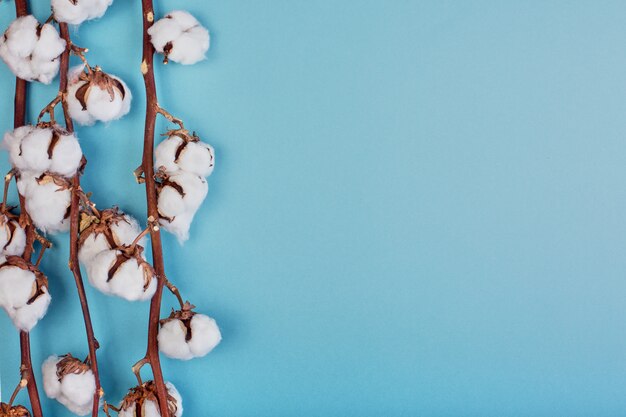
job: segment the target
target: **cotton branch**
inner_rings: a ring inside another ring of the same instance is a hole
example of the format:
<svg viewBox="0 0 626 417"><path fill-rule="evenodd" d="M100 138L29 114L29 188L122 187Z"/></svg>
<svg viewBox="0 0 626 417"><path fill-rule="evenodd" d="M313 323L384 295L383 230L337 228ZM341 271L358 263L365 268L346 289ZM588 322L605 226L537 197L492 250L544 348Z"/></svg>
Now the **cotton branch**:
<svg viewBox="0 0 626 417"><path fill-rule="evenodd" d="M95 378L95 388L92 412L92 417L98 417L100 399L104 394L101 385L96 352L98 345L94 333L87 299L78 259L78 247L80 224L80 201L83 195L80 185L81 170L79 169L72 179L72 193L70 209L70 254L69 265L75 280L84 320L89 350L89 364ZM67 23L59 23L60 35L66 42L67 48L61 56L60 75L59 95L63 110L67 131L73 132L73 123L68 111L68 106L66 98L67 93L69 62L70 51L79 51L79 56L82 56L83 49L73 46L69 34ZM54 108L49 113L52 120L54 116ZM85 162L83 159L83 167Z"/></svg>
<svg viewBox="0 0 626 417"><path fill-rule="evenodd" d="M141 69L144 79L147 103L144 136L144 144L142 164L146 191L148 217L159 219L157 204L157 189L154 177L154 143L155 127L158 105L153 65L155 51L150 39L148 32L154 21L154 12L152 0L142 0L143 24L143 60L141 64ZM160 229L151 228L150 233L152 250L153 264L158 280L157 290L151 301L148 328L148 344L145 359L150 365L152 369L159 407L161 416L165 417L170 415L168 408L168 395L162 373L157 342L162 297L165 277Z"/></svg>

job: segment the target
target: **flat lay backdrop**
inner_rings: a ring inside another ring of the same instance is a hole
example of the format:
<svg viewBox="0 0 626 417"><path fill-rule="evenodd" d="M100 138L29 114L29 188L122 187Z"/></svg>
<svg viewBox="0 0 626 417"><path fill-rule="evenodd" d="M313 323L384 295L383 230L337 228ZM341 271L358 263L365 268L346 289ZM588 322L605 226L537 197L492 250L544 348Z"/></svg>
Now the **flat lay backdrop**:
<svg viewBox="0 0 626 417"><path fill-rule="evenodd" d="M254 1L158 0L157 16L177 7L191 10L213 33L209 59L190 68L173 64L157 69L160 102L216 147L218 160L207 201L196 218L190 240L182 247L169 235L165 237L166 269L186 297L219 321L224 342L206 358L184 363L163 358L165 375L182 390L187 416L624 416L626 400L626 3L619 1L530 1L288 0ZM101 208L115 204L142 219L145 208L143 187L135 184L131 173L141 160L144 95L140 72L141 19L140 1L117 0L103 20L88 23L73 33L76 44L89 47L88 60L125 79L136 96L131 114L121 121L78 130L89 163L83 182ZM144 354L148 305L102 296L89 287L104 386L111 401L117 402L134 381L129 367ZM86 355L82 318L67 264L67 236L53 236L55 247L43 261L54 299L48 315L32 334L34 360L39 365L49 353ZM0 313L0 373L4 400L17 382L19 344L7 317ZM0 66L0 131L10 128L14 80L4 66ZM56 85L33 87L29 107L31 118L54 96ZM0 28L5 28L13 17L13 2L0 2ZM48 416L68 416L61 406L45 399ZM47 18L46 2L37 0L34 11L41 20ZM176 301L165 296L164 315ZM4 154L0 168L9 169Z"/></svg>

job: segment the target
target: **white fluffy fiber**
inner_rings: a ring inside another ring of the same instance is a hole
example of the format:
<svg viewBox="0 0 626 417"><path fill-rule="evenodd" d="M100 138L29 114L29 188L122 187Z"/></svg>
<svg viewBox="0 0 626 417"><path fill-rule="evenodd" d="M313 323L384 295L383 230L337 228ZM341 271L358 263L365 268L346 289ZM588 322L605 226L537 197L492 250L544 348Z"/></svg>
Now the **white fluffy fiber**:
<svg viewBox="0 0 626 417"><path fill-rule="evenodd" d="M69 113L73 120L82 125L93 125L96 121L107 122L119 119L127 114L130 110L132 98L132 94L125 82L118 77L109 75L112 78L119 81L122 85L125 93L123 98L120 90L115 87L113 89L114 95L112 99L108 91L102 88L96 84L92 83L86 96L86 107L84 110L82 104L76 97L76 91L89 81L81 80L74 76L70 76L70 83L67 96L68 108ZM76 69L72 69L70 73L76 73Z"/></svg>
<svg viewBox="0 0 626 417"><path fill-rule="evenodd" d="M59 57L65 49L66 43L59 35L55 27L50 24L44 24L38 34L39 23L34 16L30 15L18 18L13 21L0 39L0 57L17 77L30 81L36 80L48 85L58 73L60 64Z"/></svg>
<svg viewBox="0 0 626 417"><path fill-rule="evenodd" d="M36 176L48 171L67 177L73 176L78 169L83 154L77 138L73 133L66 133L60 129L54 129L50 127L26 125L6 133L3 142L3 147L9 151L10 163L21 172L29 172ZM50 157L48 151L54 134L58 135L58 139Z"/></svg>
<svg viewBox="0 0 626 417"><path fill-rule="evenodd" d="M104 250L93 257L87 264L87 273L89 282L103 293L110 295L118 296L129 301L142 301L150 299L156 291L157 281L156 277L152 276L148 287L144 289L145 283L144 267L134 258L127 259L115 272L115 273L109 281L108 276L110 268L116 263L117 256L121 252L117 250Z"/></svg>
<svg viewBox="0 0 626 417"><path fill-rule="evenodd" d="M129 215L121 213L119 221L113 222L110 226L114 241L120 245L130 245L142 231L138 221ZM89 265L96 256L98 254L103 251L112 249L103 233L94 233L93 232L83 241L78 253L79 261L85 265ZM144 247L145 238L143 238L137 243Z"/></svg>
<svg viewBox="0 0 626 417"><path fill-rule="evenodd" d="M169 181L179 185L182 189L182 194L175 188L170 185L165 185L160 189L158 197L158 209L161 216L160 223L163 228L176 235L181 242L188 239L190 225L196 212L205 198L208 192L208 184L205 179L197 175L180 170L169 176Z"/></svg>
<svg viewBox="0 0 626 417"><path fill-rule="evenodd" d="M26 237L25 230L20 225L18 221L10 219L5 215L0 215L3 218L0 222L0 254L4 257L12 255L15 256L21 256L24 252L26 241ZM5 259L1 259L3 263Z"/></svg>
<svg viewBox="0 0 626 417"><path fill-rule="evenodd" d="M17 183L19 193L25 198L26 208L35 226L46 233L54 233L69 231L69 220L67 217L68 208L71 202L71 191L58 185L53 181L46 181L39 183L37 177L26 173L20 176Z"/></svg>
<svg viewBox="0 0 626 417"><path fill-rule="evenodd" d="M210 45L210 36L208 30L201 25L194 16L185 11L172 11L163 18L154 23L148 31L151 41L157 52L167 55L167 59L186 65L194 64L204 59ZM167 46L171 47L171 50L166 51Z"/></svg>
<svg viewBox="0 0 626 417"><path fill-rule="evenodd" d="M184 141L180 136L172 135L160 143L155 150L155 166L162 169L168 174L172 174L181 170L203 177L210 176L214 168L215 158L213 146L200 141L187 143L177 158L176 155L177 150L183 145Z"/></svg>
<svg viewBox="0 0 626 417"><path fill-rule="evenodd" d="M30 304L27 303L35 293L37 287L35 273L25 270L16 266L5 266L0 269L0 305L7 313L17 328L24 331L29 332L46 313L51 299L46 287L42 287L42 293Z"/></svg>
<svg viewBox="0 0 626 417"><path fill-rule="evenodd" d="M80 416L84 416L91 413L96 385L94 376L91 370L77 374L66 374L59 380L57 373L57 364L62 358L55 356L50 356L42 365L43 382L46 395L50 398L55 399L65 406L73 413Z"/></svg>
<svg viewBox="0 0 626 417"><path fill-rule="evenodd" d="M145 417L161 417L158 405L155 401L147 400L143 404L142 409L138 415L136 412L136 404L133 404L125 410L121 410L118 414L118 417L134 417L138 416ZM174 385L170 382L166 382L166 387L169 394L174 398L177 407L176 410L175 417L182 417L183 411L183 406L182 397Z"/></svg>
<svg viewBox="0 0 626 417"><path fill-rule="evenodd" d="M85 21L102 17L113 0L78 0L75 5L71 0L52 0L51 4L54 16L57 21L75 25L79 25Z"/></svg>
<svg viewBox="0 0 626 417"><path fill-rule="evenodd" d="M186 339L187 329L180 319L172 319L165 322L161 327L158 334L158 344L160 351L169 357L176 359L187 360L194 358L205 356L217 346L221 340L221 334L218 326L214 319L202 314L195 314L192 318L190 324L192 337L188 342Z"/></svg>

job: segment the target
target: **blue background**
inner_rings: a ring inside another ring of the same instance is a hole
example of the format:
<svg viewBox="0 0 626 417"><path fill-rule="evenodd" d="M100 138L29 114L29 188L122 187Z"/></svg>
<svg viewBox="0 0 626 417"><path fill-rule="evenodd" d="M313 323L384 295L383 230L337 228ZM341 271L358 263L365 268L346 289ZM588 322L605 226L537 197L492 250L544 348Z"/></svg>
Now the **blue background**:
<svg viewBox="0 0 626 417"><path fill-rule="evenodd" d="M171 235L165 237L166 270L185 295L220 323L225 341L208 357L187 363L163 359L165 375L182 390L187 416L622 416L626 407L626 46L626 4L621 1L514 1L302 0L244 1L160 0L157 15L182 6L195 14L213 33L209 59L190 68L174 64L157 68L160 102L216 147L218 159L208 199L197 216L190 240L182 248ZM89 162L83 184L101 208L116 204L138 217L145 218L144 188L135 184L131 172L141 161L144 96L140 72L141 2L117 0L104 19L86 24L73 34L76 43L90 48L89 60L126 80L136 96L131 114L120 122L78 130ZM116 402L135 381L129 367L144 354L148 303L129 303L89 290L107 398ZM54 236L55 247L43 261L54 299L48 315L32 334L35 363L54 353L87 354L81 316L67 261L67 236ZM18 378L18 343L7 317L0 315L0 365L3 398L7 398ZM13 79L4 66L0 66L0 131L11 127ZM32 88L30 105L32 117L54 96L56 86ZM1 2L0 28L12 20L13 2ZM45 399L48 415L69 416L58 404ZM35 13L41 19L48 17L45 2L36 2ZM168 295L163 306L164 314L176 301ZM9 168L2 154L2 170Z"/></svg>

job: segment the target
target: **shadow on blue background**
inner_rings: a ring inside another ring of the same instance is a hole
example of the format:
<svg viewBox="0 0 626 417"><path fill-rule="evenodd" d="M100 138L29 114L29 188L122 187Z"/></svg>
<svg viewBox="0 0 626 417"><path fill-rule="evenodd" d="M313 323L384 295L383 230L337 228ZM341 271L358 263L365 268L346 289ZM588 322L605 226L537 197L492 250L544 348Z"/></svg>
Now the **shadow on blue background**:
<svg viewBox="0 0 626 417"><path fill-rule="evenodd" d="M167 273L187 297L220 322L225 340L209 357L188 363L163 359L165 374L182 390L187 416L621 416L626 408L626 186L626 46L625 3L617 1L530 2L462 1L232 1L219 2L158 0L157 15L181 6L195 13L213 34L209 60L192 67L169 65L157 70L160 102L216 147L218 160L207 200L195 222L190 241L181 248L169 234L165 239ZM132 170L140 164L144 96L139 66L141 50L140 1L117 1L103 20L86 24L73 34L76 43L90 48L89 61L125 79L135 94L134 109L123 121L78 130L89 162L83 184L101 207L117 204L140 218L145 211L143 188L133 183ZM97 334L103 346L99 354L107 397L116 402L134 382L130 366L144 354L148 305L105 297L88 288ZM67 261L66 236L54 236L55 248L44 261L54 299L49 314L33 333L33 356L38 364L51 353L86 354L82 321ZM6 399L18 378L18 345L7 317L0 315L2 396ZM0 131L10 128L14 80L3 65L0 69ZM53 97L56 87L36 86L31 90L31 117ZM0 28L12 20L13 2L1 2ZM70 415L55 402L45 400L49 414L59 417ZM40 20L49 16L43 1L34 8ZM163 313L176 302L167 296Z"/></svg>

